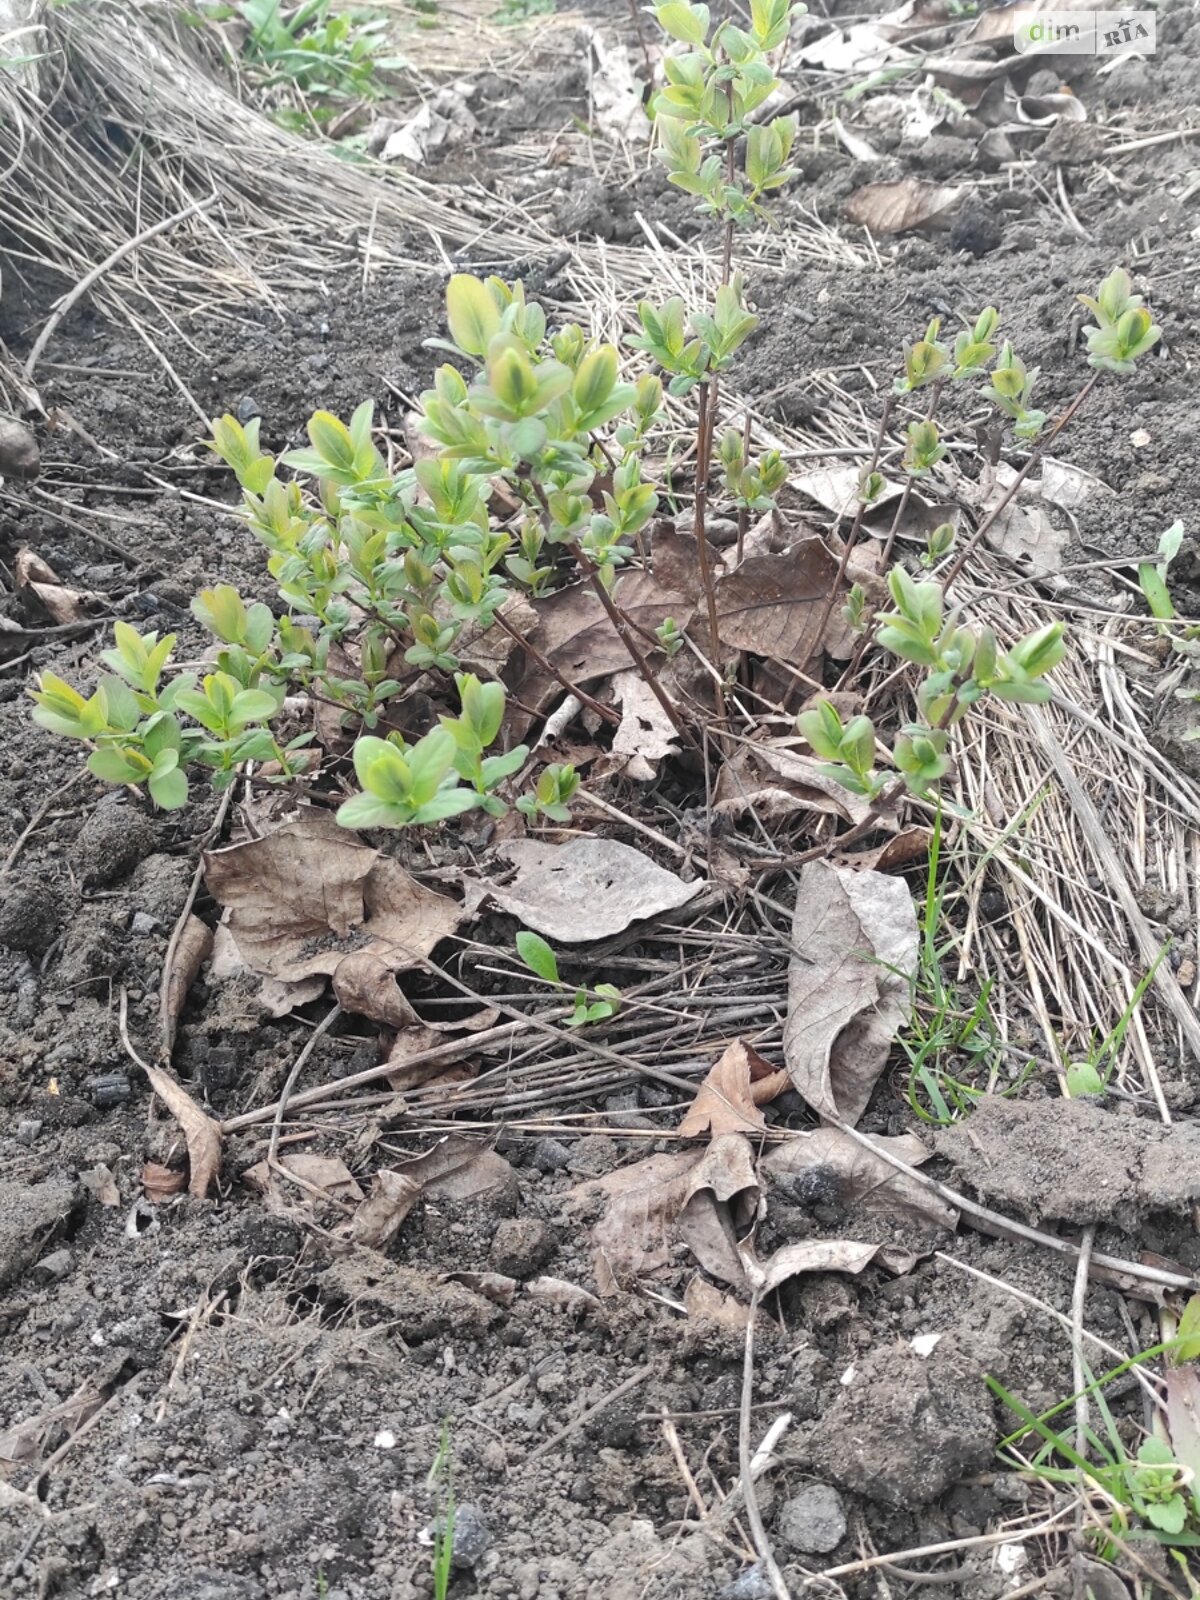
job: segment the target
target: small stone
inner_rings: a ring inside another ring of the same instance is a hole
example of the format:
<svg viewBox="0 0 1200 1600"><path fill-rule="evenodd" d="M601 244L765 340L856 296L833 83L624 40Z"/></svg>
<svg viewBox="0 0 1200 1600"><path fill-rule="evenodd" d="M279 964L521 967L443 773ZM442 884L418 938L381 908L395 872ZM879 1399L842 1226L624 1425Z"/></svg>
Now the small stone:
<svg viewBox="0 0 1200 1600"><path fill-rule="evenodd" d="M236 417L240 423L245 424L256 418L261 417L261 410L256 400L249 394L240 399L236 408Z"/></svg>
<svg viewBox="0 0 1200 1600"><path fill-rule="evenodd" d="M131 1093L131 1086L128 1078L123 1072L112 1072L91 1076L85 1084L94 1105L99 1109L107 1109L129 1100Z"/></svg>
<svg viewBox="0 0 1200 1600"><path fill-rule="evenodd" d="M159 926L157 919L145 912L139 911L133 914L130 925L131 932L137 935L147 935L154 932Z"/></svg>
<svg viewBox="0 0 1200 1600"><path fill-rule="evenodd" d="M951 222L949 233L949 245L953 252L964 251L977 258L990 253L999 246L1003 238L1003 223L994 211L975 201L968 200L961 206Z"/></svg>
<svg viewBox="0 0 1200 1600"><path fill-rule="evenodd" d="M39 1119L24 1119L17 1124L16 1137L19 1142L27 1146L33 1146L40 1133L44 1123Z"/></svg>
<svg viewBox="0 0 1200 1600"><path fill-rule="evenodd" d="M20 423L12 419L0 419L0 476L28 480L36 478L40 470L40 452L33 434Z"/></svg>
<svg viewBox="0 0 1200 1600"><path fill-rule="evenodd" d="M48 1280L61 1281L69 1274L72 1266L72 1256L67 1248L59 1248L41 1259L34 1268L34 1275L43 1277Z"/></svg>
<svg viewBox="0 0 1200 1600"><path fill-rule="evenodd" d="M4 893L0 897L0 945L36 956L42 954L51 946L58 935L68 909L65 897L51 882L35 875L15 881L10 877L5 880Z"/></svg>
<svg viewBox="0 0 1200 1600"><path fill-rule="evenodd" d="M772 1600L774 1589L762 1565L757 1563L741 1574L718 1592L717 1600Z"/></svg>
<svg viewBox="0 0 1200 1600"><path fill-rule="evenodd" d="M793 1548L803 1553L824 1554L834 1550L847 1533L847 1519L841 1498L835 1489L828 1485L815 1483L784 1503L777 1517L777 1529L781 1538Z"/></svg>
<svg viewBox="0 0 1200 1600"><path fill-rule="evenodd" d="M0 1180L0 1289L7 1287L37 1260L39 1252L62 1231L71 1215L82 1204L83 1192L75 1185L59 1179L49 1179L37 1184L27 1185L17 1181Z"/></svg>
<svg viewBox="0 0 1200 1600"><path fill-rule="evenodd" d="M565 1169L571 1161L571 1153L568 1147L560 1141L550 1137L542 1137L535 1142L530 1153L530 1163L537 1170L544 1173L549 1173Z"/></svg>
<svg viewBox="0 0 1200 1600"><path fill-rule="evenodd" d="M555 1235L545 1223L535 1218L504 1218L496 1226L489 1257L491 1265L499 1272L520 1280L534 1275L552 1256L556 1247Z"/></svg>
<svg viewBox="0 0 1200 1600"><path fill-rule="evenodd" d="M453 1546L450 1565L454 1571L468 1570L476 1566L492 1544L492 1534L481 1510L472 1504L466 1503L455 1508L453 1515ZM435 1525L435 1533L440 1536L445 1531L445 1518L440 1518Z"/></svg>

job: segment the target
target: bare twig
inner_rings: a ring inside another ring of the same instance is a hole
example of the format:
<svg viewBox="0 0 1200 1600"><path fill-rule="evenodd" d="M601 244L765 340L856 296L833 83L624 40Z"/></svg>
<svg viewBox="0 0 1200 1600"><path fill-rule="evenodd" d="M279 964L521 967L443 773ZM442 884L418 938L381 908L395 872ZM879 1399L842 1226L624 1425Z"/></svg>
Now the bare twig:
<svg viewBox="0 0 1200 1600"><path fill-rule="evenodd" d="M282 1125L295 1085L303 1069L322 1037L326 1034L342 1013L341 1003L336 1003L313 1031L291 1068L275 1107L266 1159L270 1168L275 1166Z"/></svg>
<svg viewBox="0 0 1200 1600"><path fill-rule="evenodd" d="M739 1454L740 1484L752 1537L758 1556L770 1580L777 1600L791 1600L790 1591L777 1562L763 1522L755 1488L750 1445L750 1434L754 1372L754 1336L759 1302L756 1294L751 1301L746 1325L739 1425Z"/></svg>
<svg viewBox="0 0 1200 1600"><path fill-rule="evenodd" d="M554 1450L566 1439L575 1433L594 1417L642 1384L654 1371L653 1365L647 1364L639 1369L627 1379L575 1417L527 1455L523 1465L527 1467Z"/></svg>

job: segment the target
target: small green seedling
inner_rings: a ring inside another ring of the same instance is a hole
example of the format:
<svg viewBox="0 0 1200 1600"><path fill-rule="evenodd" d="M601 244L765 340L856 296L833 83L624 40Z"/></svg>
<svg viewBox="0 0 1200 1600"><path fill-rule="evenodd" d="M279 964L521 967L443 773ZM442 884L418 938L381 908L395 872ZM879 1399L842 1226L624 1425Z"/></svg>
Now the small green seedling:
<svg viewBox="0 0 1200 1600"><path fill-rule="evenodd" d="M577 989L574 994L572 1015L565 1020L568 1027L579 1027L613 1017L619 1008L621 997L619 989L609 984L598 984L591 990ZM546 982L560 988L567 988L559 974L557 959L552 948L543 937L529 930L520 930L516 936L517 953L529 970Z"/></svg>
<svg viewBox="0 0 1200 1600"><path fill-rule="evenodd" d="M1085 1056L1069 1063L1064 1073L1068 1095L1072 1098L1103 1095L1116 1069L1121 1049L1134 1016L1170 949L1169 940L1159 951L1150 967L1137 983L1129 1000L1114 1026L1102 1040L1093 1039Z"/></svg>
<svg viewBox="0 0 1200 1600"><path fill-rule="evenodd" d="M434 1523L433 1539L432 1575L435 1600L446 1600L453 1568L455 1525L455 1504L453 1488L451 1436L449 1418L442 1423L439 1446L427 1478L427 1487L436 1494L440 1488L441 1510Z"/></svg>

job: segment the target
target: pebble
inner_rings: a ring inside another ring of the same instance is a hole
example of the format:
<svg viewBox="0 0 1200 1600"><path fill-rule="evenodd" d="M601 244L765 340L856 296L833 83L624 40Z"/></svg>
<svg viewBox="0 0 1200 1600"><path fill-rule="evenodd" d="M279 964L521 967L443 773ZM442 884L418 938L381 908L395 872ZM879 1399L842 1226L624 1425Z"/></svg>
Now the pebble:
<svg viewBox="0 0 1200 1600"><path fill-rule="evenodd" d="M262 414L257 402L251 395L245 395L239 401L236 408L236 417L240 423L245 424Z"/></svg>
<svg viewBox="0 0 1200 1600"><path fill-rule="evenodd" d="M130 925L131 931L136 935L146 935L155 931L159 925L157 919L145 912L139 911L133 914Z"/></svg>
<svg viewBox="0 0 1200 1600"><path fill-rule="evenodd" d="M476 1566L491 1546L493 1541L491 1531L481 1510L473 1504L465 1503L455 1508L453 1515L453 1547L451 1559L452 1571L468 1570ZM435 1532L440 1535L445 1527L445 1518L440 1518L435 1525Z"/></svg>
<svg viewBox="0 0 1200 1600"><path fill-rule="evenodd" d="M99 1109L105 1109L128 1101L131 1095L131 1086L128 1078L123 1072L111 1072L90 1077L85 1085L95 1106Z"/></svg>
<svg viewBox="0 0 1200 1600"><path fill-rule="evenodd" d="M533 1146L530 1155L531 1165L538 1171L549 1173L565 1169L571 1160L571 1152L565 1144L551 1137L538 1138Z"/></svg>
<svg viewBox="0 0 1200 1600"><path fill-rule="evenodd" d="M761 1564L756 1563L719 1591L716 1600L771 1600L774 1592L771 1582Z"/></svg>
<svg viewBox="0 0 1200 1600"><path fill-rule="evenodd" d="M43 1257L36 1265L34 1274L50 1280L61 1281L70 1273L72 1265L72 1256L68 1249L60 1248Z"/></svg>
<svg viewBox="0 0 1200 1600"><path fill-rule="evenodd" d="M33 434L19 422L6 418L0 420L0 474L5 478L35 479L40 469L40 452Z"/></svg>
<svg viewBox="0 0 1200 1600"><path fill-rule="evenodd" d="M44 1123L39 1119L23 1119L17 1124L16 1137L19 1142L27 1146L33 1146L40 1133Z"/></svg>
<svg viewBox="0 0 1200 1600"><path fill-rule="evenodd" d="M834 1550L846 1534L847 1520L841 1497L833 1487L823 1484L813 1484L783 1503L778 1514L776 1526L781 1539L801 1553L822 1554Z"/></svg>

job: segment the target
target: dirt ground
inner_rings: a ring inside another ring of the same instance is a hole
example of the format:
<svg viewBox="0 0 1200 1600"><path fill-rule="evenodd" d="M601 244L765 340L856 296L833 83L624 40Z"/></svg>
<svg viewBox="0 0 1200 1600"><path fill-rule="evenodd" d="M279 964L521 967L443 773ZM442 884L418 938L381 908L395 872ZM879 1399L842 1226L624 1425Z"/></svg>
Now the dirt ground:
<svg viewBox="0 0 1200 1600"><path fill-rule="evenodd" d="M650 1081L598 1089L561 1135L498 1111L487 1134L508 1173L483 1195L419 1203L386 1254L341 1245L336 1207L268 1204L240 1176L267 1151L262 1125L228 1139L220 1200L145 1201L142 1163L172 1159L173 1133L121 1043L117 997L125 990L131 1040L153 1056L162 963L217 804L205 791L168 817L89 781L74 750L31 725L26 691L39 667L84 683L105 640L95 631L0 663L0 857L21 846L0 888L0 1452L0 1595L68 1600L411 1600L434 1593L427 1531L443 1503L430 1471L448 1430L459 1528L451 1595L518 1600L710 1600L771 1594L736 1519L713 1517L703 1530L673 1439L709 1508L737 1481L744 1327L715 1313L682 1314L695 1263L681 1251L643 1289L599 1297L581 1184L673 1144L679 1098ZM996 303L1053 411L1081 382L1074 299L1120 261L1133 271L1163 330L1162 351L1083 412L1064 452L1115 492L1086 502L1073 529L1071 583L1111 609L1128 606L1130 565L1176 517L1188 530L1178 577L1199 592L1195 397L1200 230L1197 142L1176 138L1106 161L1096 130L1115 120L1131 142L1195 124L1200 95L1200 21L1191 5L1169 2L1158 15L1158 53L1100 76L1086 57L1054 61L1090 117L1050 131L1033 180L1002 178L979 163L974 139L871 130L880 163L858 162L830 136L800 135L801 173L782 208L862 244L840 209L854 188L884 176L979 180L978 192L948 232L883 241L855 267L816 263L756 278L751 297L763 319L737 377L766 415L820 436L831 385L868 413L904 342L932 315ZM846 1596L994 1600L1046 1575L1040 1594L1071 1594L1069 1523L1028 1544L1019 1531L1056 1513L1054 1494L1000 1467L994 1450L1009 1423L982 1384L986 1371L1038 1411L1071 1394L1071 1260L964 1228L934 1241L895 1218L884 1233L920 1256L910 1272L808 1275L783 1287L758 1317L751 1438L791 1414L758 1499L793 1594L812 1572L957 1540L960 1550L845 1575ZM232 581L254 596L270 593L263 555L234 517L231 477L196 451L198 417L134 335L97 317L86 299L61 326L41 365L42 394L114 456L103 460L81 435L39 424L41 478L0 490L0 563L30 546L68 583L104 595L104 614L179 633L183 660L205 648L187 603L201 585ZM282 321L261 306L169 349L180 377L208 415L252 404L270 449L296 442L317 406L345 415L367 397L397 429L437 358L422 343L439 331L444 275L429 238L413 234L423 270L379 272L365 293L353 278L291 298ZM932 1172L1012 1212L1036 1189L1039 1220L1099 1223L1095 1247L1129 1259L1148 1251L1200 1274L1189 1201L1200 1194L1200 1151L1178 1146L1175 1200L1139 1183L1138 1161L1114 1157L1104 1209L1061 1149L1043 1150L1039 1102L1055 1089L1036 1078L994 1127L942 1135ZM280 1020L201 975L182 1018L173 1063L182 1081L221 1119L272 1101L327 1001ZM638 211L695 238L690 206L652 174L609 186L588 167L547 167L540 190L563 236L636 243ZM555 124L587 110L581 83L557 63L519 104L485 81L480 153L503 173L505 149L545 123L523 107L552 105ZM315 1151L342 1158L363 1184L387 1160L432 1146L429 1126L314 1113ZM5 262L0 334L19 360L62 286L17 261ZM1159 1341L1157 1308L1098 1281L1088 1296L1087 1328L1124 1353ZM781 1186L772 1196L765 1247L844 1229L841 1200ZM379 1060L375 1030L346 1018L313 1050L303 1084L343 1077ZM863 1128L897 1134L913 1125L899 1074L880 1083ZM830 103L821 73L792 70L802 127L815 129ZM1163 1079L1187 1127L1197 1064L1163 1049ZM1120 1149L1138 1145L1136 1109L1094 1111ZM795 1095L769 1111L775 1126L812 1125ZM592 5L591 20L628 34L624 3ZM1116 1577L1086 1569L1097 1599L1129 1592ZM1139 1416L1137 1387L1127 1380L1111 1397ZM3 613L27 626L15 597L0 589ZM218 909L202 888L195 909L211 923ZM547 1277L588 1292L565 1303ZM763 1004L785 1004L781 970ZM1011 1544L969 1542L1011 1527ZM1061 173L1076 226L1055 198Z"/></svg>

